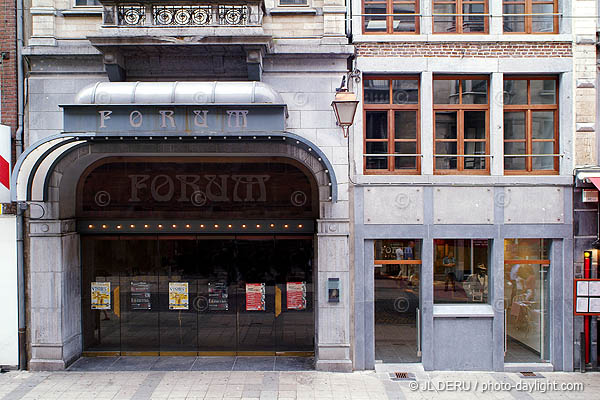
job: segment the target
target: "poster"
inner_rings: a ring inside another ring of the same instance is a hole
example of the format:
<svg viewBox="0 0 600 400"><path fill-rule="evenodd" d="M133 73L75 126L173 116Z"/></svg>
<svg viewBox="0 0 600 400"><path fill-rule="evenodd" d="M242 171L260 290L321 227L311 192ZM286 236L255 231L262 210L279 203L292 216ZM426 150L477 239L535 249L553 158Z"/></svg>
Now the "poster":
<svg viewBox="0 0 600 400"><path fill-rule="evenodd" d="M131 291L130 296L131 310L151 310L151 302L150 283L144 282L131 282Z"/></svg>
<svg viewBox="0 0 600 400"><path fill-rule="evenodd" d="M265 283L246 283L246 311L265 311Z"/></svg>
<svg viewBox="0 0 600 400"><path fill-rule="evenodd" d="M306 286L305 282L287 282L286 288L287 302L287 310L306 310Z"/></svg>
<svg viewBox="0 0 600 400"><path fill-rule="evenodd" d="M581 313L585 313L589 312L588 309L588 298L586 297L578 297L576 303L576 312Z"/></svg>
<svg viewBox="0 0 600 400"><path fill-rule="evenodd" d="M188 282L169 282L169 310L189 310L189 305Z"/></svg>
<svg viewBox="0 0 600 400"><path fill-rule="evenodd" d="M228 291L226 283L222 282L209 282L208 285L208 307L209 311L228 311Z"/></svg>
<svg viewBox="0 0 600 400"><path fill-rule="evenodd" d="M588 281L577 281L577 286L576 290L577 296L588 296Z"/></svg>
<svg viewBox="0 0 600 400"><path fill-rule="evenodd" d="M600 298L590 298L589 301L589 312L592 313L600 313Z"/></svg>
<svg viewBox="0 0 600 400"><path fill-rule="evenodd" d="M110 310L111 306L110 286L110 282L91 282L91 309L102 310Z"/></svg>

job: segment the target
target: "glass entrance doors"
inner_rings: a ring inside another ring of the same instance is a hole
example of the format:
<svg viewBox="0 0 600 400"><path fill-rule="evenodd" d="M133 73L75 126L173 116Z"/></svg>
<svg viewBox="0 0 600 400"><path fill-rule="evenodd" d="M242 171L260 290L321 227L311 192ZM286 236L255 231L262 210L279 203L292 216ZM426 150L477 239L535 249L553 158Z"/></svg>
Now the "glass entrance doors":
<svg viewBox="0 0 600 400"><path fill-rule="evenodd" d="M82 237L83 283L82 305L83 307L84 351L119 352L123 354L152 354L173 355L183 352L196 352L200 354L235 354L273 355L279 352L314 352L312 237L261 236L208 238L192 236L152 236L86 237Z"/></svg>
<svg viewBox="0 0 600 400"><path fill-rule="evenodd" d="M388 363L411 362L420 362L421 355L420 346L420 282L421 258L420 241L410 240L375 240L374 283L375 315L375 360Z"/></svg>

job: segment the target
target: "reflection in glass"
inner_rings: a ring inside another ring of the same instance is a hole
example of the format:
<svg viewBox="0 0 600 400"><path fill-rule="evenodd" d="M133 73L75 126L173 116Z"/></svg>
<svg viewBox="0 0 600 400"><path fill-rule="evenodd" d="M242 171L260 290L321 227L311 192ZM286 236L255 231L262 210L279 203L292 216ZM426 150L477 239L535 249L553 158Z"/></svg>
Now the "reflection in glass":
<svg viewBox="0 0 600 400"><path fill-rule="evenodd" d="M418 80L412 80L407 79L403 80L392 80L392 88L393 104L418 104L419 100L419 95L418 91L419 85Z"/></svg>
<svg viewBox="0 0 600 400"><path fill-rule="evenodd" d="M365 104L388 104L390 101L389 97L390 93L389 88L389 80L371 79L366 79L364 82L364 100Z"/></svg>
<svg viewBox="0 0 600 400"><path fill-rule="evenodd" d="M441 33L456 32L457 21L457 16L448 16L434 15L434 33ZM456 4L441 4L434 2L434 14L456 14Z"/></svg>
<svg viewBox="0 0 600 400"><path fill-rule="evenodd" d="M457 139L457 111L435 111L435 139Z"/></svg>
<svg viewBox="0 0 600 400"><path fill-rule="evenodd" d="M545 79L541 80L531 80L530 86L531 94L531 104L556 104L556 80L552 79Z"/></svg>
<svg viewBox="0 0 600 400"><path fill-rule="evenodd" d="M488 80L472 80L462 80L462 104L487 104L487 91L488 93L487 84Z"/></svg>
<svg viewBox="0 0 600 400"><path fill-rule="evenodd" d="M485 239L478 240L472 239L435 239L434 244L434 303L488 303L488 268L490 259L489 240Z"/></svg>
<svg viewBox="0 0 600 400"><path fill-rule="evenodd" d="M485 32L485 27L484 16L477 16L476 14L485 14L485 7L483 3L476 3L474 4L463 4L463 14L469 14L463 16L463 32Z"/></svg>
<svg viewBox="0 0 600 400"><path fill-rule="evenodd" d="M527 80L518 80L504 79L504 105L523 105L528 104L527 93Z"/></svg>
<svg viewBox="0 0 600 400"><path fill-rule="evenodd" d="M551 239L505 239L504 244L505 261L504 270L504 305L506 321L507 349L504 362L541 362L550 360L550 341L549 310L550 306L549 285L549 278L550 264L549 259Z"/></svg>
<svg viewBox="0 0 600 400"><path fill-rule="evenodd" d="M393 22L394 32L416 32L416 17L408 15L395 15L393 18ZM393 14L415 14L415 7L414 3L412 4L394 4L393 9Z"/></svg>
<svg viewBox="0 0 600 400"><path fill-rule="evenodd" d="M375 16L364 16L364 32L367 33L386 32L387 30L386 15L377 15ZM386 3L370 3L365 1L364 8L365 14L387 14L387 7Z"/></svg>
<svg viewBox="0 0 600 400"><path fill-rule="evenodd" d="M385 111L367 111L366 114L366 127L365 125L367 139L387 139L388 135L387 130L388 124L387 117L388 113Z"/></svg>
<svg viewBox="0 0 600 400"><path fill-rule="evenodd" d="M532 3L532 14L534 14L531 18L532 28L532 32L554 32L554 16L550 14L554 13L554 3L540 4ZM549 15L535 15L537 14L549 14Z"/></svg>
<svg viewBox="0 0 600 400"><path fill-rule="evenodd" d="M504 111L504 140L525 139L526 130L525 117L526 113L522 111L512 112ZM508 153L511 154L520 154L518 153Z"/></svg>
<svg viewBox="0 0 600 400"><path fill-rule="evenodd" d="M503 7L503 30L508 33L515 32L525 32L525 16L523 15L525 12L525 4L506 4L506 1ZM514 16L506 15L508 14L519 14Z"/></svg>
<svg viewBox="0 0 600 400"><path fill-rule="evenodd" d="M395 139L416 139L417 135L417 115L416 111L394 111L395 129L394 128L395 135Z"/></svg>
<svg viewBox="0 0 600 400"><path fill-rule="evenodd" d="M375 359L385 362L419 362L420 358L418 354L417 341L418 332L417 328L420 299L421 240L400 239L398 240L376 240L374 244L375 256L374 280L375 292Z"/></svg>
<svg viewBox="0 0 600 400"><path fill-rule="evenodd" d="M436 79L433 81L434 89L434 104L459 104L460 99L459 96L459 80L445 79Z"/></svg>

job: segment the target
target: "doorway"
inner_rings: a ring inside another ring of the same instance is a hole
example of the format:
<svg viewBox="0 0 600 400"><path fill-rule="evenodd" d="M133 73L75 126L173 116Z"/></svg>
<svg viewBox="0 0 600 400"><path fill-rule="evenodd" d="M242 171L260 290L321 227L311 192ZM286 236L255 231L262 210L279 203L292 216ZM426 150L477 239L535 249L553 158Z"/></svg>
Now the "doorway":
<svg viewBox="0 0 600 400"><path fill-rule="evenodd" d="M421 250L420 241L414 240L375 240L374 278L375 320L375 359L380 362L389 363L415 363L421 361L420 312L420 292Z"/></svg>
<svg viewBox="0 0 600 400"><path fill-rule="evenodd" d="M122 235L118 236L82 236L83 278L83 312L84 352L117 352L121 354L176 355L183 353L203 355L253 355L310 354L314 352L313 236L217 236ZM98 288L108 290L108 298L100 308L97 302Z"/></svg>

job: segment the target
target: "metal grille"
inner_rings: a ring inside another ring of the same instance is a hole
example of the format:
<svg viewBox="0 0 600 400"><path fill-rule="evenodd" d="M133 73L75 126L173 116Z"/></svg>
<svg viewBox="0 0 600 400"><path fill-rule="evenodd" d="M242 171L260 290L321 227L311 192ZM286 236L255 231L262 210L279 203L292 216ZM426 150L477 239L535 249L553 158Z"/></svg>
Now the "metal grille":
<svg viewBox="0 0 600 400"><path fill-rule="evenodd" d="M153 21L155 25L175 25L179 26L186 25L209 25L212 20L212 8L209 4L205 6L153 6Z"/></svg>
<svg viewBox="0 0 600 400"><path fill-rule="evenodd" d="M119 25L144 25L146 20L146 15L145 6L139 5L120 5L118 8L118 17Z"/></svg>
<svg viewBox="0 0 600 400"><path fill-rule="evenodd" d="M407 379L408 377L408 373L406 372L394 372L395 377L399 379Z"/></svg>
<svg viewBox="0 0 600 400"><path fill-rule="evenodd" d="M232 5L218 5L219 25L246 25L248 17L248 7L244 5L240 6Z"/></svg>
<svg viewBox="0 0 600 400"><path fill-rule="evenodd" d="M392 381L414 381L416 380L415 375L414 373L402 372L392 372L394 373L389 373L389 375Z"/></svg>

